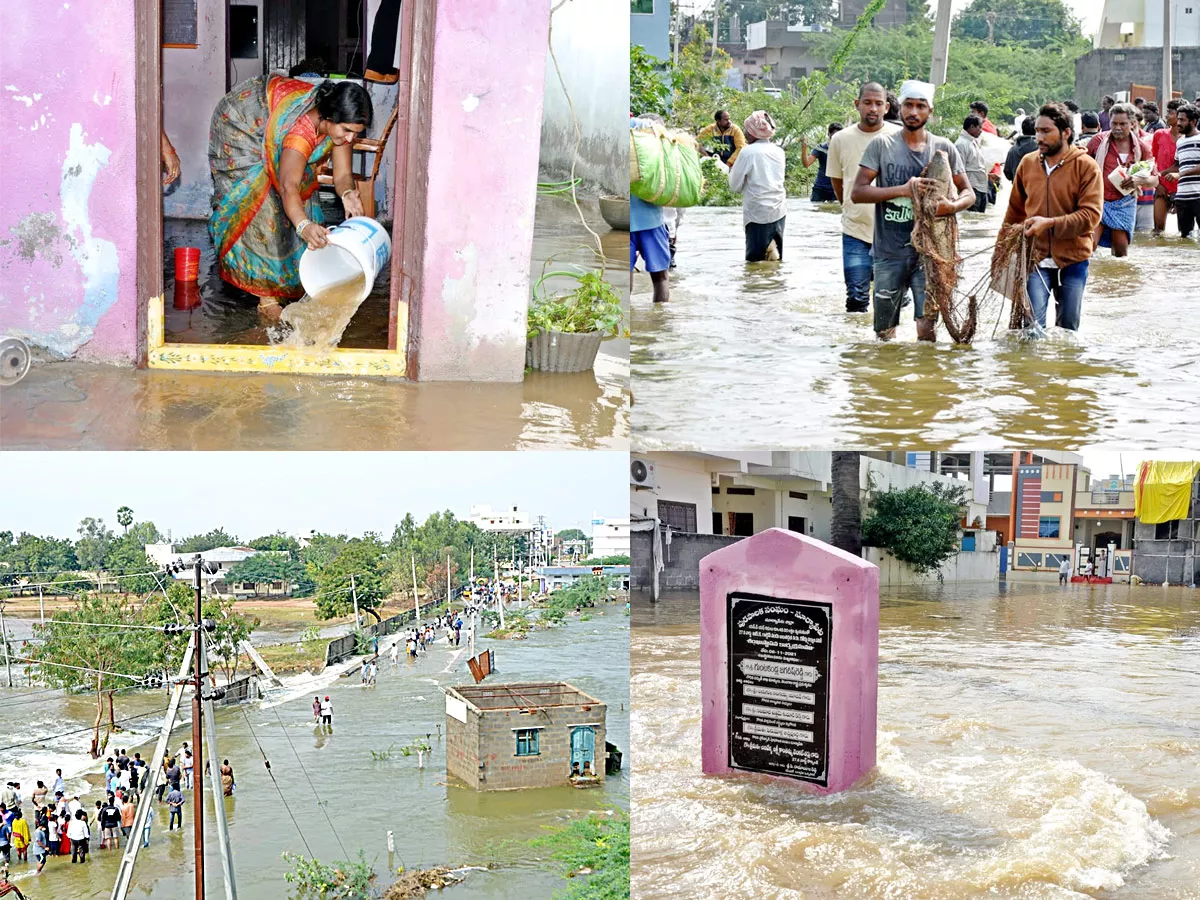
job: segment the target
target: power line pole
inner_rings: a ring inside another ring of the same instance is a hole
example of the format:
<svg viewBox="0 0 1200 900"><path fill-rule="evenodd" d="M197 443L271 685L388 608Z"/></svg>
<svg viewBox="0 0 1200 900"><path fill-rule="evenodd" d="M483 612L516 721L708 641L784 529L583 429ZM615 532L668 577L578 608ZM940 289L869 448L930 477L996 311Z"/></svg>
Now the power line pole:
<svg viewBox="0 0 1200 900"><path fill-rule="evenodd" d="M1165 116L1166 105L1172 98L1172 0L1164 0L1163 25L1163 59L1162 68L1163 94L1160 104L1160 108Z"/></svg>
<svg viewBox="0 0 1200 900"><path fill-rule="evenodd" d="M679 57L679 47L680 41L682 0L675 0L675 30L673 48L673 64L678 67Z"/></svg>
<svg viewBox="0 0 1200 900"><path fill-rule="evenodd" d="M951 0L938 0L938 7L936 16L930 81L936 86L945 84L948 61L948 47L950 39L951 5Z"/></svg>
<svg viewBox="0 0 1200 900"><path fill-rule="evenodd" d="M219 773L220 769L212 694L203 699L203 711L204 725L207 736L207 753L209 772L211 779L215 818L226 900L237 900L237 893L225 811L223 787ZM197 643L202 670L207 677L208 671L208 661L205 644L203 625L198 633ZM194 769L200 769L200 759L196 758Z"/></svg>
<svg viewBox="0 0 1200 900"><path fill-rule="evenodd" d="M0 600L0 642L2 642L4 647L5 663L7 677L8 687L12 689L13 685L11 670L11 664L8 640L3 611L4 607L4 603Z"/></svg>
<svg viewBox="0 0 1200 900"><path fill-rule="evenodd" d="M192 706L193 778L195 880L195 900L205 900L203 824L203 800L202 783L203 779L202 754L202 704L203 676L202 653L199 648L203 626L202 607L202 558L197 554L194 566L194 588L195 592L194 621L196 632L197 652L193 653L194 671L194 690Z"/></svg>
<svg viewBox="0 0 1200 900"><path fill-rule="evenodd" d="M355 580L354 576L352 573L350 577L354 610L354 624L355 630L358 630L360 626L359 611L357 599Z"/></svg>
<svg viewBox="0 0 1200 900"><path fill-rule="evenodd" d="M713 19L712 52L714 60L717 51L719 24L719 12L720 0L714 0Z"/></svg>
<svg viewBox="0 0 1200 900"><path fill-rule="evenodd" d="M414 591L414 621L420 617L417 578L415 564L415 552L410 555L412 576Z"/></svg>

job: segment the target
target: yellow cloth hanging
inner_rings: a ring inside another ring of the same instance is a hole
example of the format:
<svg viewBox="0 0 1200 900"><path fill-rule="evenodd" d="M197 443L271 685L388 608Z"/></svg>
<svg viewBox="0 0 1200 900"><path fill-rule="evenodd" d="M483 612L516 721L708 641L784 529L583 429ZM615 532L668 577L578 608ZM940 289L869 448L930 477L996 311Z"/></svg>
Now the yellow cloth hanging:
<svg viewBox="0 0 1200 900"><path fill-rule="evenodd" d="M1135 489L1135 514L1138 520L1146 524L1156 524L1188 517L1193 483L1200 468L1200 462L1181 462L1147 461L1140 464Z"/></svg>

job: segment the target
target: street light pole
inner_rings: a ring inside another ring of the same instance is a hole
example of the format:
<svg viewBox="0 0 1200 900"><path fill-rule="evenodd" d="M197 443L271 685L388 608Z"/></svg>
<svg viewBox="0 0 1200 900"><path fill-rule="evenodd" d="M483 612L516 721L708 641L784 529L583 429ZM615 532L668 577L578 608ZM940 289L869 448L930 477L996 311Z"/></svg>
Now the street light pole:
<svg viewBox="0 0 1200 900"><path fill-rule="evenodd" d="M12 689L13 685L11 671L11 665L7 633L3 615L4 604L0 600L0 642L2 642L4 647L5 663L7 677L8 687Z"/></svg>
<svg viewBox="0 0 1200 900"><path fill-rule="evenodd" d="M203 826L203 801L202 782L203 778L202 729L202 654L199 650L203 627L202 604L202 557L197 554L194 566L194 626L196 630L196 651L193 656L194 693L192 707L193 777L195 881L195 900L204 900L205 895Z"/></svg>

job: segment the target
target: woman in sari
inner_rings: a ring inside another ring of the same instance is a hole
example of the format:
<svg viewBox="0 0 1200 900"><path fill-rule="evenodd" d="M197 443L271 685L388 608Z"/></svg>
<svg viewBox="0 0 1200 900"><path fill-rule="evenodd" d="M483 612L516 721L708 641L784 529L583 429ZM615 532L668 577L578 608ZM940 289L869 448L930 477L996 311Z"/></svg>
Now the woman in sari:
<svg viewBox="0 0 1200 900"><path fill-rule="evenodd" d="M372 122L372 105L365 88L353 82L323 82L318 85L273 74L240 82L216 107L210 129L209 160L215 186L209 229L217 254L221 279L259 298L259 310L270 319L278 318L282 301L303 297L298 265L304 249L325 247L327 240L320 206L315 197L318 174L332 155L334 182L348 218L364 212L351 171L352 143Z"/></svg>

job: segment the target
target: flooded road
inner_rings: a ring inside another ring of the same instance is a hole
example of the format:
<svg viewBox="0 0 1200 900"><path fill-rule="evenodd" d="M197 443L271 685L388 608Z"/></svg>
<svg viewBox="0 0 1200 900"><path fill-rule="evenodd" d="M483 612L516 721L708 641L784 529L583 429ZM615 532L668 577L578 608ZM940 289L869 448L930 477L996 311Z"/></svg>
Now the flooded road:
<svg viewBox="0 0 1200 900"><path fill-rule="evenodd" d="M287 895L282 852L306 853L305 846L261 762L265 753L311 851L325 861L355 856L360 846L381 874L388 870L387 831L395 832L396 866L497 865L494 870L470 873L464 885L445 891L446 898L486 897L513 900L550 896L565 880L543 867L543 852L527 845L545 829L592 810L628 805L629 726L628 623L621 604L611 604L587 623L572 619L564 627L535 633L526 641L479 641L480 649L493 648L500 681L566 680L608 704L608 739L626 751L624 772L607 780L603 790L557 788L484 794L445 785L445 746L436 729L445 730L445 704L440 687L469 682L464 653L454 661L452 649L441 643L415 663L402 663L396 673L384 659L376 688L360 688L358 676L285 679L289 687L266 702L217 712L219 751L234 767L238 792L226 800L239 894L243 900L280 900ZM60 694L0 689L0 748L89 724L95 704L86 697L63 699ZM140 857L132 897L178 898L192 896L190 794L184 833L167 834L165 808L159 805L150 847ZM85 868L52 856L43 875L34 877L21 863L13 868L14 882L34 900L94 900L109 897L118 855L96 850ZM84 786L78 775L88 736L80 733L13 750L0 749L0 771L6 780L19 778L28 797L35 777L48 778L61 765L71 791ZM370 752L399 748L430 733L433 752L421 771L415 755L374 762ZM323 735L312 725L311 702L315 694L330 694L335 709L333 734ZM167 703L161 693L121 699L118 718L160 709ZM161 719L160 712L129 724L147 742ZM206 856L210 898L219 896L220 860ZM188 729L173 732L171 748L191 738ZM148 755L147 744L131 738L127 746ZM80 795L91 808L96 794Z"/></svg>
<svg viewBox="0 0 1200 900"><path fill-rule="evenodd" d="M631 656L637 767L634 784L632 885L634 898L791 898L795 900L970 900L1196 900L1200 874L1200 599L1189 589L1038 585L909 588L885 594L881 609L878 767L862 785L840 795L816 798L787 783L763 784L751 776L726 780L701 776L698 595L669 594L655 607L635 596Z"/></svg>
<svg viewBox="0 0 1200 900"><path fill-rule="evenodd" d="M671 303L654 309L647 275L634 277L632 370L635 384L635 444L646 449L701 449L736 433L739 447L897 446L914 443L968 448L1031 443L1062 447L1135 444L1149 449L1187 445L1200 395L1200 246L1171 232L1158 239L1138 233L1127 259L1113 259L1105 249L1092 260L1080 331L1076 335L1053 327L1047 339L1029 343L1006 333L1007 312L994 302L982 309L977 342L970 348L952 348L942 328L938 346L917 344L909 306L902 317L898 341L882 346L874 338L870 314L845 314L838 207L790 200L783 263L745 264L740 208L687 210L679 230L677 268L671 274ZM959 286L969 290L984 272L1007 202L1007 190L987 215L960 215L960 256L987 250L967 262Z"/></svg>

